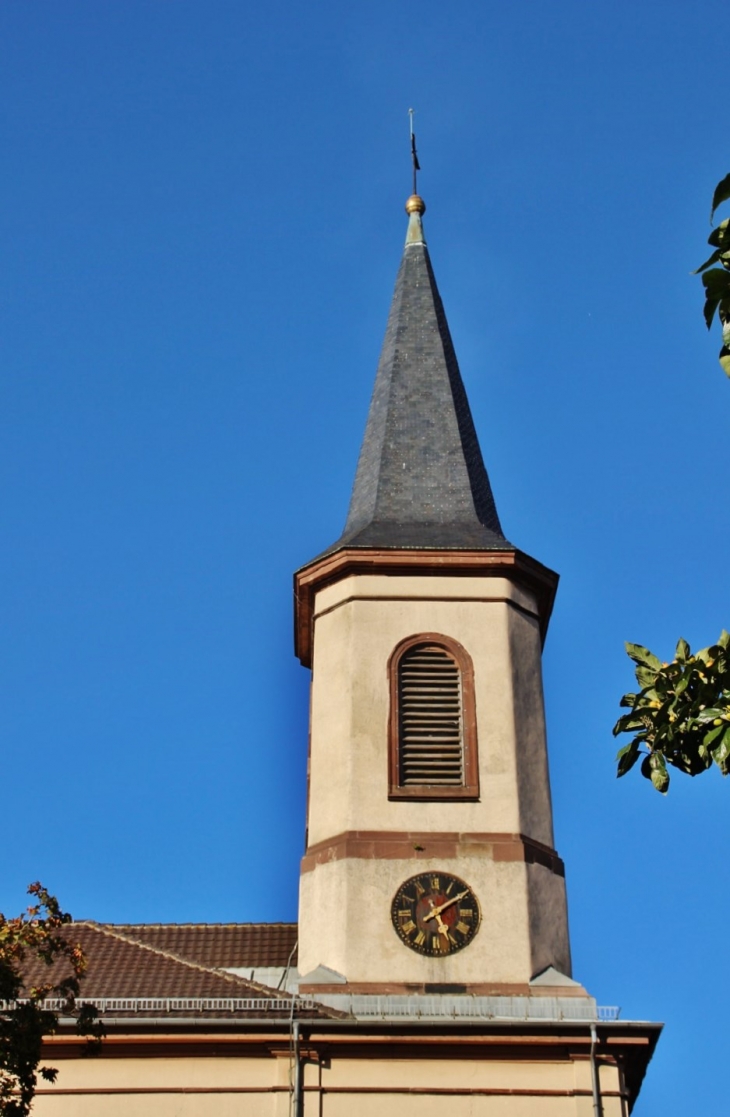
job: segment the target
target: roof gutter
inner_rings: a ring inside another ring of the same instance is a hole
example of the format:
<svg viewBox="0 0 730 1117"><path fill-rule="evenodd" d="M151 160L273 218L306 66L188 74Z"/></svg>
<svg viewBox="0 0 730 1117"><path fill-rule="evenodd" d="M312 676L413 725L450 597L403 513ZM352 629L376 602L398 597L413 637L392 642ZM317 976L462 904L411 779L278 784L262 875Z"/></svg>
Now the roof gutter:
<svg viewBox="0 0 730 1117"><path fill-rule="evenodd" d="M315 1029L319 1032L344 1028L366 1029L384 1027L399 1029L433 1029L435 1024L444 1029L483 1029L500 1028L536 1030L558 1027L579 1032L587 1025L585 1020L553 1019L461 1018L348 1017L332 1018L299 1016L295 1018L301 1026ZM106 1027L133 1027L138 1034L140 1028L152 1028L209 1030L213 1027L244 1030L254 1027L264 1027L270 1030L290 1030L289 1017L208 1017L178 1017L174 1016L144 1017L125 1016L115 1017L105 1015L100 1018ZM605 1031L646 1030L659 1033L663 1025L642 1021L601 1021L600 1025ZM58 1023L75 1031L77 1021L74 1017L61 1017ZM590 1023L591 1038L596 1027L596 1023Z"/></svg>

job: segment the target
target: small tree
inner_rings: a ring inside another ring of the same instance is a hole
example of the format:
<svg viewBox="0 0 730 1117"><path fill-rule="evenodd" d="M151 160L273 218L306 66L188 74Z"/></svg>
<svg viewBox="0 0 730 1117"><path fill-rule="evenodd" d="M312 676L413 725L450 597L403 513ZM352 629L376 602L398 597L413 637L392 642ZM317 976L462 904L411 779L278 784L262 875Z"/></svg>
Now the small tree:
<svg viewBox="0 0 730 1117"><path fill-rule="evenodd" d="M89 1051L97 1049L101 1039L101 1024L96 1021L97 1011L92 1005L76 1006L80 983L87 963L79 945L72 942L61 930L73 920L39 882L27 888L36 901L22 914L12 919L0 914L0 1117L27 1117L35 1094L38 1074L48 1082L56 1081L56 1068L40 1066L44 1036L53 1034L58 1024L59 1014L43 1006L47 998L63 1000L63 1013L77 1016L77 1031L89 1037ZM48 981L28 986L23 972L31 965L36 970L38 961L49 968Z"/></svg>

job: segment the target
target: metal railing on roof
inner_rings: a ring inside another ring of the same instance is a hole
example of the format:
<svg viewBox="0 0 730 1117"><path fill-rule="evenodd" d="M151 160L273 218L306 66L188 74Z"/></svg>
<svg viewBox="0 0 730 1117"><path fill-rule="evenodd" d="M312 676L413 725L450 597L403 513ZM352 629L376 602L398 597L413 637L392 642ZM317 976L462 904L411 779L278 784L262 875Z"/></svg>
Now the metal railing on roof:
<svg viewBox="0 0 730 1117"><path fill-rule="evenodd" d="M184 1012L203 1013L256 1013L266 1016L316 1011L324 1005L350 1014L357 1019L400 1020L469 1020L496 1021L502 1020L563 1021L617 1021L620 1014L619 1006L598 1006L589 998L519 997L494 997L434 995L386 996L339 994L323 994L320 999L283 996L279 998L99 998L77 999L76 1005L93 1004L101 1015L113 1013L156 1013L167 1014ZM44 1009L63 1014L68 1008L64 999L47 999L41 1003ZM0 1011L8 1011L21 1002L0 1002Z"/></svg>
<svg viewBox="0 0 730 1117"><path fill-rule="evenodd" d="M292 1007L292 998L287 996L276 997L243 998L103 998L76 999L76 1007L86 1004L94 1005L101 1014L116 1012L160 1012L164 1013L185 1011L200 1012L258 1012L264 1014L275 1012L289 1015ZM47 999L40 1003L45 1010L62 1013L67 1010L67 1001L60 999ZM314 1010L320 1007L314 999L294 997L294 1010ZM8 1010L24 1001L12 1002L0 1002L0 1010Z"/></svg>
<svg viewBox="0 0 730 1117"><path fill-rule="evenodd" d="M618 1019L621 1009L617 1006L597 1006L593 999L581 997L525 997L450 995L360 995L327 993L321 996L320 1001L328 1006L351 1014L360 1019L417 1019L424 1020L453 1019L493 1021L506 1020L549 1021L612 1021Z"/></svg>

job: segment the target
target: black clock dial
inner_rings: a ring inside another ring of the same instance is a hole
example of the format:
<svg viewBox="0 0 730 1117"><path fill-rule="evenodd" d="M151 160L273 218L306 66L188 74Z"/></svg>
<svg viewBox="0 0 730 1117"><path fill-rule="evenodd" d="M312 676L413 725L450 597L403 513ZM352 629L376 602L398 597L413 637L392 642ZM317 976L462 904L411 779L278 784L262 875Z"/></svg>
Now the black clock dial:
<svg viewBox="0 0 730 1117"><path fill-rule="evenodd" d="M470 943L477 932L480 922L479 904L474 893L466 883L453 875L438 870L411 877L400 886L392 902L391 909L392 923L401 941L411 949L427 956L448 956L462 949Z"/></svg>

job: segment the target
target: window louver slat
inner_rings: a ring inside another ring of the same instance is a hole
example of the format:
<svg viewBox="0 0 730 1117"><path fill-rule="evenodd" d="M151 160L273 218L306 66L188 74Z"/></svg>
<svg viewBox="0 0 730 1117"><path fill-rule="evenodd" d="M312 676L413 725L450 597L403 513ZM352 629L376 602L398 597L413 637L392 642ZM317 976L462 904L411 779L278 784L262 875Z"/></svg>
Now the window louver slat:
<svg viewBox="0 0 730 1117"><path fill-rule="evenodd" d="M400 786L418 785L458 786L464 783L461 680L458 666L447 652L440 648L416 647L402 656L398 669L398 684L400 744Z"/></svg>

